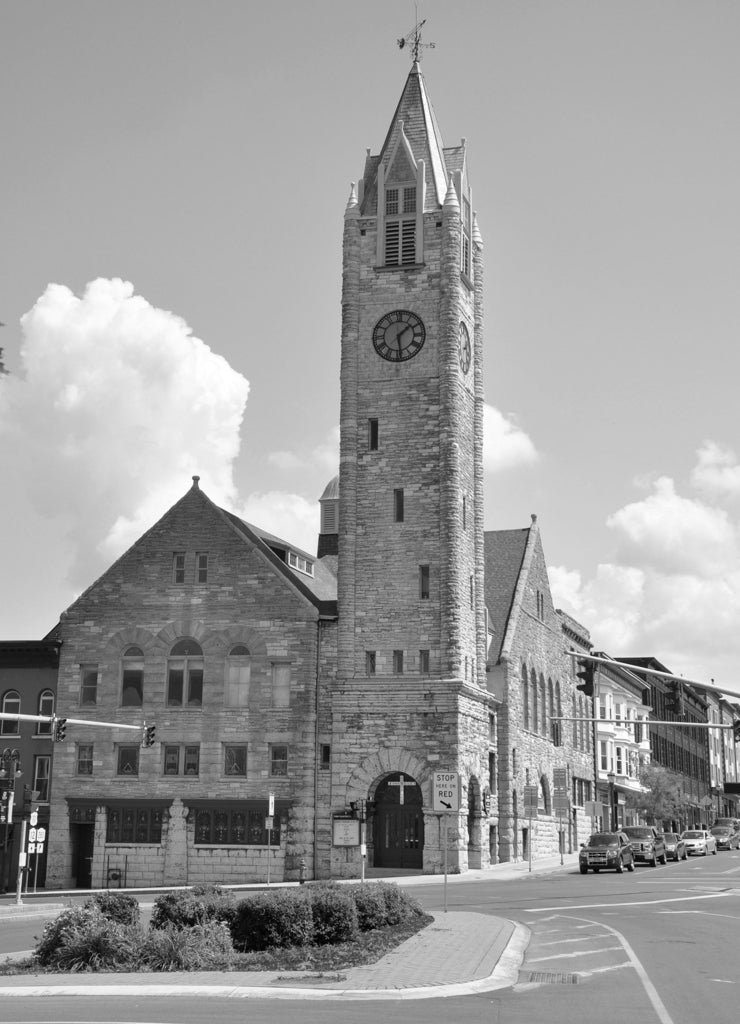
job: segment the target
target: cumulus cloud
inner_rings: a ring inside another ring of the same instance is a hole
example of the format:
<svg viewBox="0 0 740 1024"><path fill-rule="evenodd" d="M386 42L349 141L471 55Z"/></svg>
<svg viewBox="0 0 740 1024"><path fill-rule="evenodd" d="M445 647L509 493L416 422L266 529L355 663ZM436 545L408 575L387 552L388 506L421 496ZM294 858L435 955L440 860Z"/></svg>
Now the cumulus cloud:
<svg viewBox="0 0 740 1024"><path fill-rule="evenodd" d="M692 485L709 499L737 498L740 494L740 469L735 452L708 439L699 449L697 453L698 461L692 472L691 479Z"/></svg>
<svg viewBox="0 0 740 1024"><path fill-rule="evenodd" d="M662 477L654 483L654 493L643 500L628 505L608 517L607 524L617 535L617 556L621 564L638 564L663 572L713 577L738 560L737 528L731 523L726 511L677 494L672 479Z"/></svg>
<svg viewBox="0 0 740 1024"><path fill-rule="evenodd" d="M152 306L125 281L99 279L89 284L80 298L63 286L51 284L23 319L22 378L4 378L0 387L0 458L17 476L19 472L36 511L62 522L73 552L70 583L85 586L187 490L192 474L200 474L203 488L219 503L233 504L236 496L231 468L240 448L239 432L250 385L196 336L179 316Z"/></svg>
<svg viewBox="0 0 740 1024"><path fill-rule="evenodd" d="M533 443L527 434L511 419L507 419L499 410L487 404L484 407L484 428L483 455L484 469L489 472L498 472L518 466L531 464L537 461L539 456Z"/></svg>
<svg viewBox="0 0 740 1024"><path fill-rule="evenodd" d="M740 651L740 554L737 525L726 510L678 493L673 479L661 477L652 484L652 492L641 500L626 505L606 519L615 539L614 562L600 564L591 579L562 566L549 569L554 602L589 628L596 647L615 655L652 655L686 677L708 681L711 676L735 690ZM691 482L710 465L718 462L705 444ZM721 465L732 465L721 456Z"/></svg>

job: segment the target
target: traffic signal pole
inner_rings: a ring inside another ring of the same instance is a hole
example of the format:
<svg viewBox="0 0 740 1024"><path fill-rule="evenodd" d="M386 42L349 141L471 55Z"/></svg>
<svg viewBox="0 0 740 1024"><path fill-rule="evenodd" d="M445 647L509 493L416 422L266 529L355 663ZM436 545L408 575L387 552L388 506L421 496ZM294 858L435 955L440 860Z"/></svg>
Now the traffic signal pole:
<svg viewBox="0 0 740 1024"><path fill-rule="evenodd" d="M585 660L627 670L634 673L638 673L670 679L696 687L722 694L726 694L740 697L740 691L736 691L712 682L708 683L691 679L672 673L659 671L646 666L630 664L630 662L590 655L570 650L564 652L570 656L575 656L578 661Z"/></svg>

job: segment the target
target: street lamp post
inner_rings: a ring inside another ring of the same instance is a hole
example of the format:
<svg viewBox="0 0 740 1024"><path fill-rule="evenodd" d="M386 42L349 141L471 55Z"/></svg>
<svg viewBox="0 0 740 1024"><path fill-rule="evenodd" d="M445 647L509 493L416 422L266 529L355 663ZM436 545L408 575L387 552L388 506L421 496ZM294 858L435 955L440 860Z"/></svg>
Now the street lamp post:
<svg viewBox="0 0 740 1024"><path fill-rule="evenodd" d="M22 775L20 752L16 749L5 748L0 756L0 786L2 790L2 810L1 814L3 826L2 867L0 874L0 889L4 892L8 891L10 873L9 850L10 827L13 817L13 809L15 793L15 779Z"/></svg>
<svg viewBox="0 0 740 1024"><path fill-rule="evenodd" d="M612 771L607 774L608 788L609 816L609 827L611 831L616 831L617 827L617 823L615 809L615 775Z"/></svg>

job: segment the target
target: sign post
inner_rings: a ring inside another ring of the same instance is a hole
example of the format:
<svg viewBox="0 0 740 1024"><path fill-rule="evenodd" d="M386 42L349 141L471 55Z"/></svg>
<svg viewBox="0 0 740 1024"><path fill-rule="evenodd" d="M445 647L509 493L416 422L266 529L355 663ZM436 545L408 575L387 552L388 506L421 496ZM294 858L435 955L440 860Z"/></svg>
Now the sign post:
<svg viewBox="0 0 740 1024"><path fill-rule="evenodd" d="M271 836L271 832L274 822L274 792L270 791L268 795L268 814L266 818L265 825L267 832L267 885L270 886Z"/></svg>
<svg viewBox="0 0 740 1024"><path fill-rule="evenodd" d="M460 783L459 774L455 772L435 771L433 777L433 810L441 815L444 821L444 833L443 837L444 851L444 912L447 913L448 840L448 827L449 815L459 813L460 795Z"/></svg>
<svg viewBox="0 0 740 1024"><path fill-rule="evenodd" d="M560 863L563 864L564 846L563 818L569 818L570 812L568 789L568 771L566 767L553 768L554 792L553 796L554 810L559 820L559 831Z"/></svg>
<svg viewBox="0 0 740 1024"><path fill-rule="evenodd" d="M538 809L538 786L524 785L524 810L529 823L528 830L528 860L529 870L531 873L532 867L533 825L533 819L537 819Z"/></svg>

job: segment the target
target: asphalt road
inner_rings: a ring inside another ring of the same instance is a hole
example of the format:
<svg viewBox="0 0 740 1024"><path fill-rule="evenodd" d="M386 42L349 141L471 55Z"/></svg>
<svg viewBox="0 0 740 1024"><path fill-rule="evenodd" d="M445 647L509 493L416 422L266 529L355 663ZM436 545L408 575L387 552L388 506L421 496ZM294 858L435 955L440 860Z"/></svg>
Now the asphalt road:
<svg viewBox="0 0 740 1024"><path fill-rule="evenodd" d="M737 954L740 914L740 853L734 852L617 875L608 871L584 876L571 871L513 881L468 882L456 879L448 887L447 908L497 915L525 924L532 933L517 985L509 989L461 998L377 1002L260 1000L236 1001L193 997L141 998L135 995L114 1001L98 996L7 1000L0 1007L0 1022L108 1022L202 1024L217 1013L219 1024L268 1024L378 1024L458 1024L619 1024L699 1024L734 1021L738 1014L740 975ZM28 948L44 923L38 920L0 924L0 950ZM428 909L441 910L443 897L441 885L415 885L412 892Z"/></svg>

